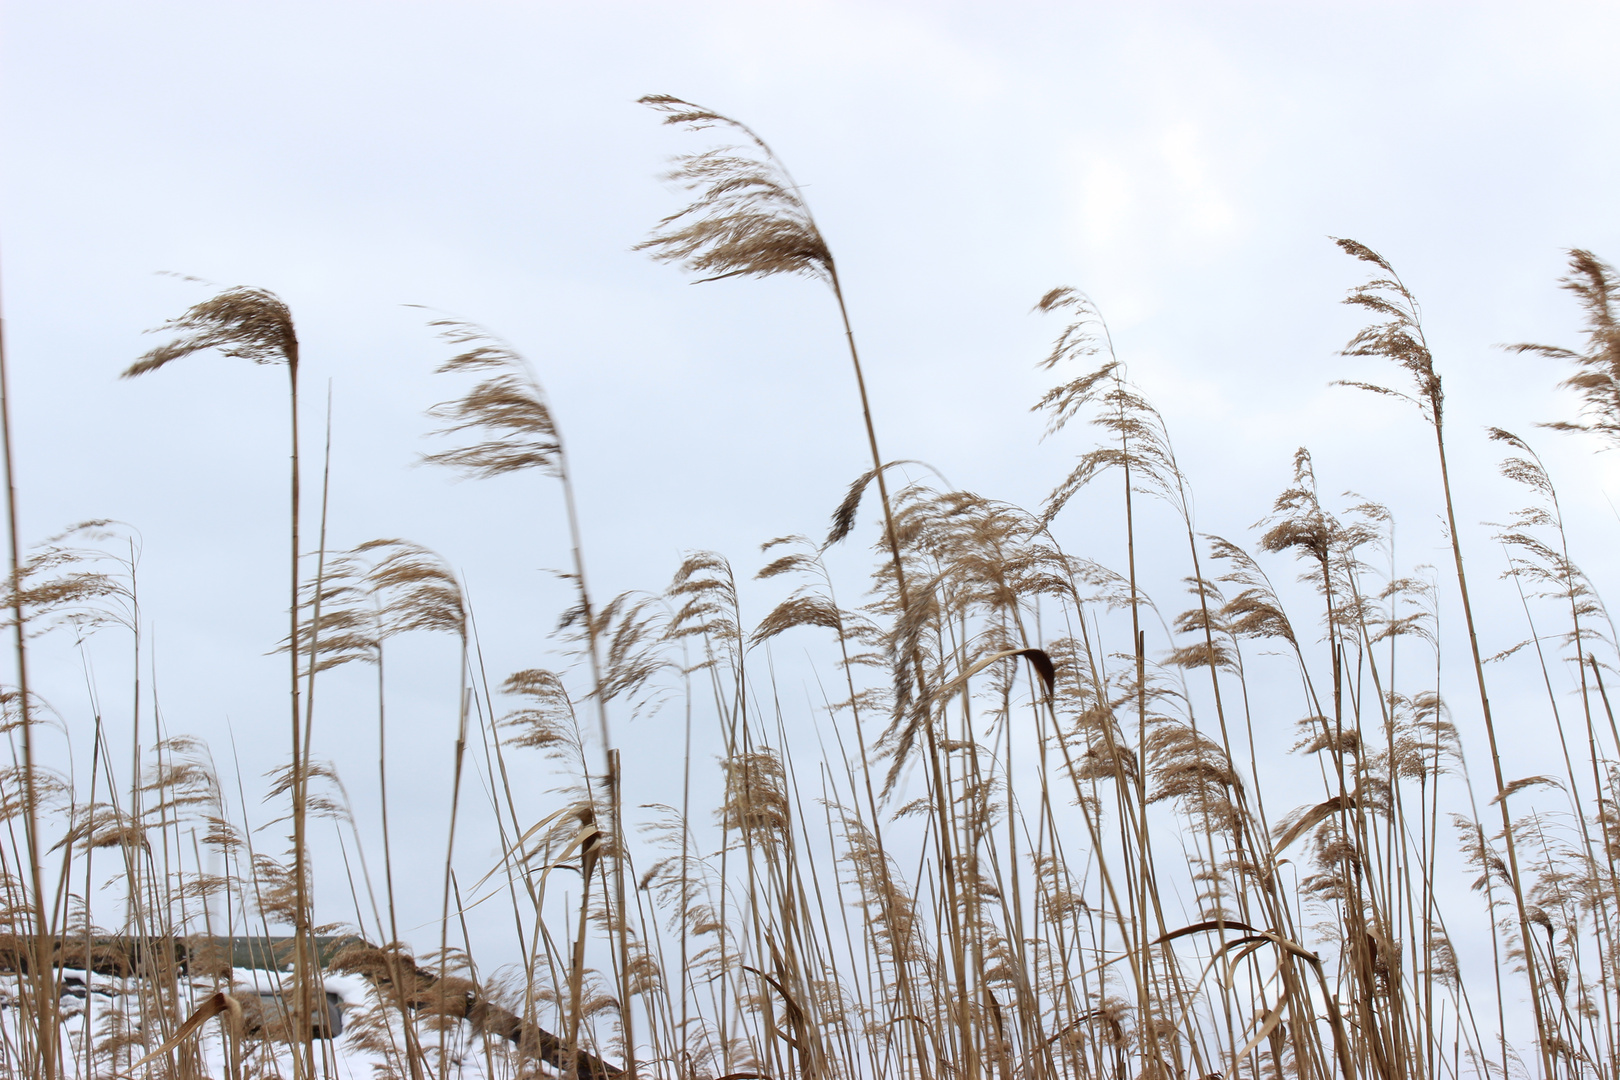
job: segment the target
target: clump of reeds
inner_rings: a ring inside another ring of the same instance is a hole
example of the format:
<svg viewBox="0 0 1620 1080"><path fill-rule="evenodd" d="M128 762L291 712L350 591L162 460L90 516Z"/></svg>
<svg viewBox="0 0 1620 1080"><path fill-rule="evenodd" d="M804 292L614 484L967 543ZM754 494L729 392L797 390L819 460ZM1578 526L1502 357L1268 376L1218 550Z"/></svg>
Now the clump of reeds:
<svg viewBox="0 0 1620 1080"><path fill-rule="evenodd" d="M1354 240L1338 245L1374 272L1347 300L1371 317L1343 355L1394 363L1407 384L1347 383L1413 405L1435 438L1436 494L1452 556L1446 574L1397 562L1391 511L1370 498L1324 496L1307 447L1248 540L1204 534L1168 423L1132 380L1095 302L1073 288L1052 289L1035 306L1064 320L1043 366L1057 381L1034 405L1054 443L1088 430L1039 511L903 479L902 462L884 460L833 254L797 184L770 146L745 124L671 96L644 98L670 124L737 143L678 157L668 176L694 194L639 247L705 281L792 274L827 284L841 314L872 463L835 508L824 543L795 534L766 541L756 579L779 594L753 619L730 558L692 550L662 589L598 599L589 591L571 468L553 403L521 353L470 322L435 318L447 376L471 380L429 412L447 445L423 459L476 479L557 480L570 529L572 602L556 621L563 663L487 673L459 578L438 554L399 538L328 550L326 490L315 550L299 546L298 343L287 306L264 290L229 289L161 328L174 338L127 369L134 376L203 350L289 369L292 412L290 759L271 770L270 799L288 804L289 850L266 851L200 743L143 722L139 684L131 708L137 759L119 776L98 713L86 790L43 769L33 747L45 710L26 688L26 641L51 629L122 629L141 655L135 539L110 523L88 523L26 555L14 543L8 595L19 680L0 697L6 731L21 750L0 797L0 935L2 1065L25 1075L345 1075L340 1056L389 1077L669 1077L681 1080L1118 1080L1186 1078L1620 1077L1620 732L1608 693L1617 637L1593 581L1576 565L1555 478L1527 439L1493 428L1505 475L1529 496L1496 527L1524 627L1479 627L1454 492L1442 378L1413 294L1384 257ZM461 662L455 715L430 734L449 749L450 812L438 920L415 950L399 924L388 776L387 655L400 634L439 633ZM312 757L318 680L358 665L374 667L384 890L376 895L337 771ZM1615 272L1578 250L1566 282L1587 317L1585 346L1515 348L1573 366L1581 417L1550 427L1620 439ZM679 716L685 748L679 806L628 807L617 733L652 716ZM1515 776L1489 690L1523 670L1542 685L1562 770ZM264 997L225 962L218 938L290 927L286 984ZM875 488L883 512L869 579L838 582L823 555L857 536L860 502ZM1460 702L1441 694L1442 619L1458 603L1477 693ZM455 842L463 797L488 798L501 855L476 868ZM505 906L516 943L502 968L474 955L467 913ZM359 980L343 1041L313 1038L304 1018L343 979ZM817 673L820 708L796 713L775 662L789 648L806 650ZM311 865L308 821L328 820L352 841L360 870ZM345 879L360 925L317 926L311 898L314 880ZM1077 514L1117 527L1112 548L1072 551L1063 539ZM97 910L96 859L113 859L119 911ZM1448 861L1472 868L1471 890L1440 876ZM313 934L349 934L321 964ZM1490 782L1475 789L1468 763L1489 754ZM1489 956L1459 949L1462 937L1489 940ZM1521 641L1487 658L1482 640ZM705 792L705 745L719 758Z"/></svg>

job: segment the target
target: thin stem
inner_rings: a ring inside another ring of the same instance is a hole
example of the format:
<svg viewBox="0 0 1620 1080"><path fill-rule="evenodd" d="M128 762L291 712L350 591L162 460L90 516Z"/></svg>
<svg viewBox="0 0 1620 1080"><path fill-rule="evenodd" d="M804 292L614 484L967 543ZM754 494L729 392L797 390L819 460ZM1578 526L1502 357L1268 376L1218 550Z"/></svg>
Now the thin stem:
<svg viewBox="0 0 1620 1080"><path fill-rule="evenodd" d="M296 1016L307 1017L310 1010L308 984L311 961L308 950L308 902L306 871L306 803L301 704L299 682L300 677L298 640L300 599L300 470L298 420L298 365L296 355L288 358L290 392L291 436L290 525L290 646L288 651L291 672L292 798L294 861L294 988ZM311 1041L303 1048L295 1048L293 1055L293 1080L303 1080L304 1074L314 1075L314 1049Z"/></svg>
<svg viewBox="0 0 1620 1080"><path fill-rule="evenodd" d="M1521 882L1505 781L1466 576L1449 477L1441 416L1437 375L1431 402L1448 528L1483 718L1488 740L1511 882L1525 958L1525 966L1536 1024L1544 1076L1550 1079L1556 1073L1542 1006L1540 983Z"/></svg>
<svg viewBox="0 0 1620 1080"><path fill-rule="evenodd" d="M58 1041L52 935L45 907L39 840L38 801L22 595L21 565L9 375L4 344L4 322L0 317L0 437L3 441L8 537L8 562L18 693L18 711L23 749L24 825L31 886L29 911L34 927L31 977L34 1011L38 1025L37 1074L44 1080L56 1080Z"/></svg>

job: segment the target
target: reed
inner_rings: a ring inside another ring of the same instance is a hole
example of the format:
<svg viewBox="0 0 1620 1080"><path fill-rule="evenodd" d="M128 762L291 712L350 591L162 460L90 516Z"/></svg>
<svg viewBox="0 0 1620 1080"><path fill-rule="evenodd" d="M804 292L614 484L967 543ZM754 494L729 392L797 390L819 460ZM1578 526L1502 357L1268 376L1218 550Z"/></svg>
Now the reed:
<svg viewBox="0 0 1620 1080"><path fill-rule="evenodd" d="M16 670L14 701L22 746L21 776L24 843L21 850L14 848L15 866L30 866L23 908L29 917L25 922L34 941L24 999L33 1023L25 1026L23 1050L29 1058L26 1075L54 1078L57 1067L57 994L54 973L47 962L53 921L45 900L39 828L39 779L35 763L33 704L29 688L21 571L22 560L19 533L10 386L5 347L4 322L0 318L0 439L3 443L8 537L9 587Z"/></svg>

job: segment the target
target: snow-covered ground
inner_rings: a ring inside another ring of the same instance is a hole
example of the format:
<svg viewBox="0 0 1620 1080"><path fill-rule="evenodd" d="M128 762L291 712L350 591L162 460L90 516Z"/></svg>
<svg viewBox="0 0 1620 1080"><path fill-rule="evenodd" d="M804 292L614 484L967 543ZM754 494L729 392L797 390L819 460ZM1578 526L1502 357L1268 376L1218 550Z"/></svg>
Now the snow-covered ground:
<svg viewBox="0 0 1620 1080"><path fill-rule="evenodd" d="M61 989L59 1039L63 1077L206 1078L213 1080L255 1080L293 1076L292 1046L252 1031L258 1017L278 1009L276 996L291 988L291 974L239 968L227 979L179 976L172 991L156 991L143 979L109 977L70 968L56 972ZM334 1039L314 1039L318 1075L345 1080L377 1080L402 1074L404 1036L397 1012L385 1013L373 988L359 976L326 974L321 981L341 1017L341 1033ZM515 1074L505 1043L490 1043L462 1021L450 1021L443 1030L445 1069L431 1068L432 1075L474 1079ZM0 974L0 1076L22 1076L32 1037L21 1029L25 990L15 973ZM142 1059L164 1045L190 1016L223 990L240 1006L246 1030L237 1040L237 1065L233 1068L229 1025L234 1009L208 1021L176 1047L142 1064ZM414 1034L430 1067L440 1055L440 1030L419 1019Z"/></svg>

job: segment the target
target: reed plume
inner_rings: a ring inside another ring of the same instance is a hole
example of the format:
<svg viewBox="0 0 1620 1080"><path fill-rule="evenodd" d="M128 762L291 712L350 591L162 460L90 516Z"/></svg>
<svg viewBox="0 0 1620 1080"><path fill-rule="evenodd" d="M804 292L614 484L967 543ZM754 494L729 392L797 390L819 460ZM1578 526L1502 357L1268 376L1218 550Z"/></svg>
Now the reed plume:
<svg viewBox="0 0 1620 1080"><path fill-rule="evenodd" d="M1534 344L1511 344L1509 350L1568 362L1576 371L1559 386L1576 391L1580 401L1582 420L1553 422L1546 425L1556 430L1591 432L1611 447L1620 444L1620 323L1615 314L1620 301L1620 280L1614 268L1587 250L1573 249L1568 252L1569 272L1559 284L1575 297L1585 317L1584 349Z"/></svg>

